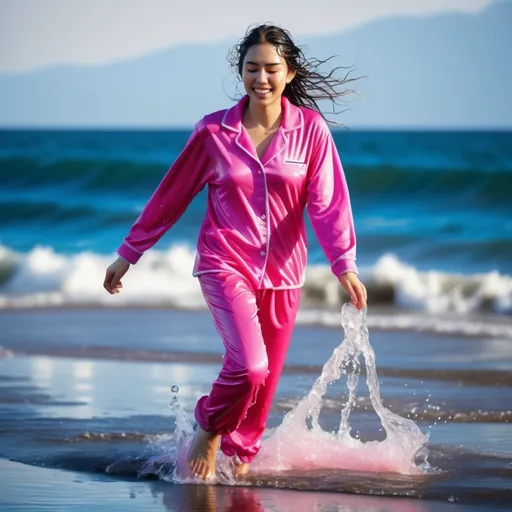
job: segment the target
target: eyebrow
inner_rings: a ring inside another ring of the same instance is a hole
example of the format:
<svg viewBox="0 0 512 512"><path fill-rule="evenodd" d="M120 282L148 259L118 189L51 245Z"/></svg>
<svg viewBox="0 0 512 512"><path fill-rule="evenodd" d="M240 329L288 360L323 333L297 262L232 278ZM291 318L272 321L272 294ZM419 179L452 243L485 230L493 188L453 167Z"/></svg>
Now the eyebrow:
<svg viewBox="0 0 512 512"><path fill-rule="evenodd" d="M264 66L278 66L282 64L279 62L277 63L266 63L262 65ZM255 62L249 61L245 63L248 65L253 65L258 66L259 64Z"/></svg>

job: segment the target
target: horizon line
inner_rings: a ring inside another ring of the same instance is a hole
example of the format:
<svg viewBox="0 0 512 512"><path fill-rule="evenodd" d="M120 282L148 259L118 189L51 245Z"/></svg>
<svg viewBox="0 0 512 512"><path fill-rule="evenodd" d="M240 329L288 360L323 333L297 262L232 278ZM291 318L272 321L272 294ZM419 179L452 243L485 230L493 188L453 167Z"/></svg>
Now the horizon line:
<svg viewBox="0 0 512 512"><path fill-rule="evenodd" d="M106 131L190 131L194 129L194 124L188 125L4 125L0 124L0 131ZM434 131L438 132L459 131L483 131L506 132L512 131L512 125L508 126L494 125L473 125L469 126L455 125L437 126L429 125L425 126L415 125L408 126L377 125L373 126L341 126L337 127L329 126L330 130L338 132L343 131Z"/></svg>

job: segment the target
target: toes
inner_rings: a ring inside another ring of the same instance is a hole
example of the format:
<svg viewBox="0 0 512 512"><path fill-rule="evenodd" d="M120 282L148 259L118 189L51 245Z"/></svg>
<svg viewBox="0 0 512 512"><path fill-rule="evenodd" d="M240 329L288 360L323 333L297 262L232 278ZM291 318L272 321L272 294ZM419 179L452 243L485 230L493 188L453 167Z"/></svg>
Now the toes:
<svg viewBox="0 0 512 512"><path fill-rule="evenodd" d="M189 466L193 474L197 477L203 480L207 480L211 475L209 469L209 464L206 462L199 459L193 459L189 462Z"/></svg>
<svg viewBox="0 0 512 512"><path fill-rule="evenodd" d="M202 465L200 461L198 461L195 467L194 472L194 473L196 477L201 479L202 477Z"/></svg>
<svg viewBox="0 0 512 512"><path fill-rule="evenodd" d="M201 469L201 465L199 460L195 459L191 462L190 466L191 470L195 476L200 476Z"/></svg>
<svg viewBox="0 0 512 512"><path fill-rule="evenodd" d="M201 479L205 481L213 476L215 472L215 462L212 463L210 460L206 460L201 458L193 458L188 461L189 467L194 476Z"/></svg>
<svg viewBox="0 0 512 512"><path fill-rule="evenodd" d="M204 480L206 480L208 472L208 465L205 463L203 463L200 468L200 473L199 471L200 477Z"/></svg>

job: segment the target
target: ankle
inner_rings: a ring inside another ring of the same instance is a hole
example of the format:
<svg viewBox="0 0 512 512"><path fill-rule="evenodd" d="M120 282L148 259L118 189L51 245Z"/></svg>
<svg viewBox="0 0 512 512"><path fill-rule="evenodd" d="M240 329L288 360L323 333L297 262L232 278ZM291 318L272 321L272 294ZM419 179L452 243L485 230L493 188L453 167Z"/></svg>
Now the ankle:
<svg viewBox="0 0 512 512"><path fill-rule="evenodd" d="M200 436L204 438L208 438L209 439L215 437L215 435L208 431L202 428L201 426L197 425L197 426L195 429L195 435Z"/></svg>

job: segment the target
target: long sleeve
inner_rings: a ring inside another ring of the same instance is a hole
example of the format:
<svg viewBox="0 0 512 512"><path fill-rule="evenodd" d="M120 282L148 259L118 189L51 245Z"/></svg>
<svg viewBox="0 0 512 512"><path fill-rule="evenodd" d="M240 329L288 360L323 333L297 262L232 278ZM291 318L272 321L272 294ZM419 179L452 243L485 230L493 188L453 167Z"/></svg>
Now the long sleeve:
<svg viewBox="0 0 512 512"><path fill-rule="evenodd" d="M202 128L202 120L195 127L183 150L168 171L136 220L117 252L123 259L135 265L145 251L152 247L179 219L195 196L203 189L208 179L209 157L205 145L206 130Z"/></svg>
<svg viewBox="0 0 512 512"><path fill-rule="evenodd" d="M357 273L356 258L356 239L348 189L341 162L330 131L326 127L322 137L311 157L308 171L307 194L307 211L315 234L331 266L332 271L337 277L349 271Z"/></svg>

